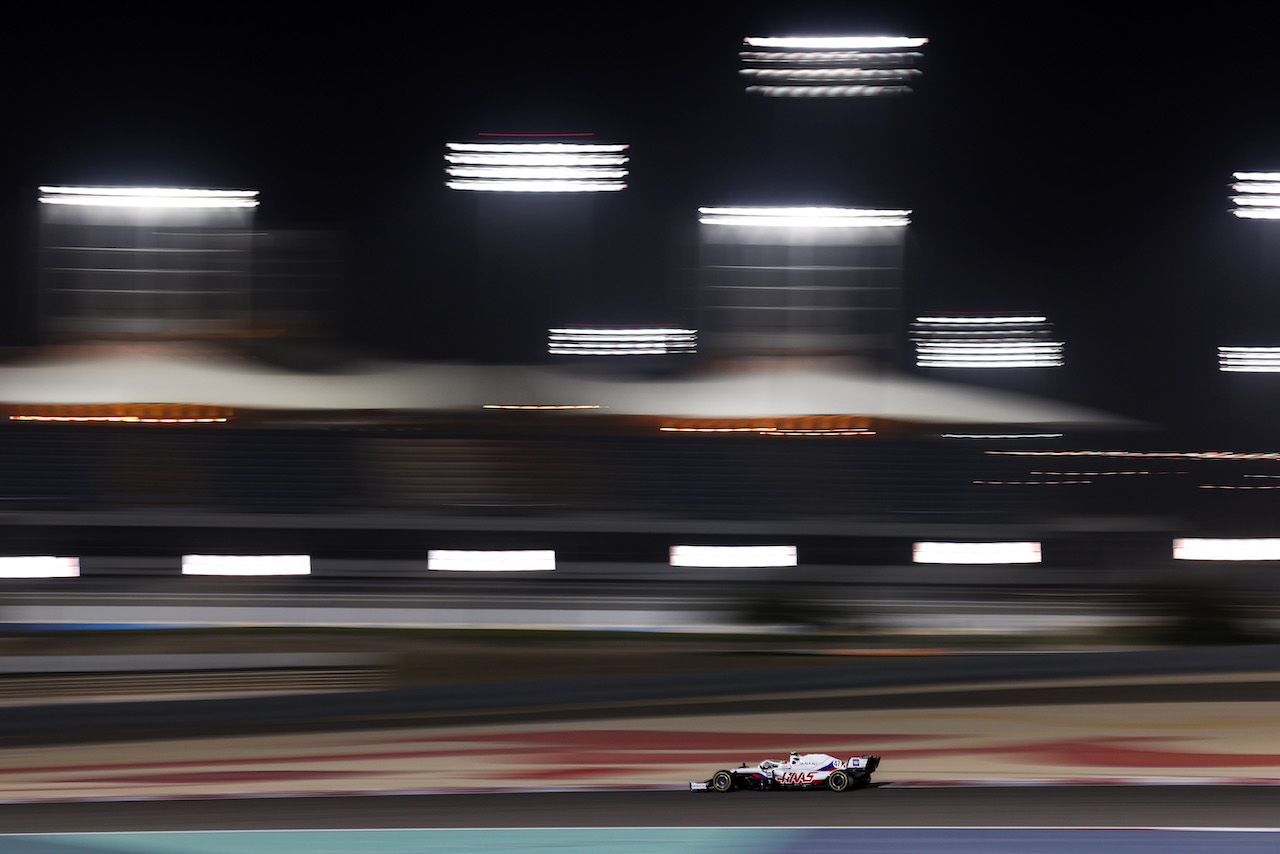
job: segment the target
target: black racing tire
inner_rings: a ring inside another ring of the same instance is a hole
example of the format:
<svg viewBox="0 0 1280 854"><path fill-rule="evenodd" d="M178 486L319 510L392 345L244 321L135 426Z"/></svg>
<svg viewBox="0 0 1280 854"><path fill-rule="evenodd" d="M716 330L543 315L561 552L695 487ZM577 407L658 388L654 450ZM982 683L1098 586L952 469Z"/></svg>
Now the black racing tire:
<svg viewBox="0 0 1280 854"><path fill-rule="evenodd" d="M850 786L850 777L844 770L836 770L831 772L827 779L827 784L830 790L836 792L842 792L847 790Z"/></svg>
<svg viewBox="0 0 1280 854"><path fill-rule="evenodd" d="M735 788L735 782L732 774L724 770L716 772L711 779L711 787L714 791L723 793L731 791Z"/></svg>

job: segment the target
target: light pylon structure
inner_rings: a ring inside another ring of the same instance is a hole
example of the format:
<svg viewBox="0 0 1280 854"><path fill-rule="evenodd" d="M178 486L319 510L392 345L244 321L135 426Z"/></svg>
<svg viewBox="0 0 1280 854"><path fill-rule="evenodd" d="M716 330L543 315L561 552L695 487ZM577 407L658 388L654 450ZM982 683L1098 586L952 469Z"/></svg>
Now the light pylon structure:
<svg viewBox="0 0 1280 854"><path fill-rule="evenodd" d="M45 186L39 187L42 269L40 312L42 334L55 340L82 337L121 338L177 338L240 335L249 326L252 309L250 286L253 213L258 205L257 191L151 187Z"/></svg>
<svg viewBox="0 0 1280 854"><path fill-rule="evenodd" d="M705 207L699 209L702 336L707 349L721 355L871 355L881 360L893 347L900 301L902 253L910 211L819 207Z"/></svg>

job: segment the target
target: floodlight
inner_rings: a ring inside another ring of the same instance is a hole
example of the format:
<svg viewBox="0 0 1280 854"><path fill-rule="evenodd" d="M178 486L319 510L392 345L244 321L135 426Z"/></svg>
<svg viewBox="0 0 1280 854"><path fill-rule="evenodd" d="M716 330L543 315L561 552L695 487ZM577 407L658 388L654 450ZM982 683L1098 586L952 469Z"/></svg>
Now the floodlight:
<svg viewBox="0 0 1280 854"><path fill-rule="evenodd" d="M829 83L835 82L882 83L904 83L921 73L915 69L862 69L840 68L789 69L781 68L747 68L739 71L743 76L764 82L787 81L795 81Z"/></svg>
<svg viewBox="0 0 1280 854"><path fill-rule="evenodd" d="M911 93L909 82L921 73L913 66L920 57L919 53L909 49L922 47L928 39L899 37L747 37L744 45L758 50L739 52L744 65L740 74L757 84L748 86L746 92L772 97L838 98L886 96Z"/></svg>
<svg viewBox="0 0 1280 854"><path fill-rule="evenodd" d="M1261 373L1280 372L1280 347L1263 347L1223 346L1218 348L1219 370L1225 372L1250 372Z"/></svg>
<svg viewBox="0 0 1280 854"><path fill-rule="evenodd" d="M788 567L797 565L797 551L795 546L700 546L683 545L670 547L670 565L685 567L743 568Z"/></svg>
<svg viewBox="0 0 1280 854"><path fill-rule="evenodd" d="M38 556L0 556L0 578L45 578L78 577L80 574L79 559L72 557Z"/></svg>
<svg viewBox="0 0 1280 854"><path fill-rule="evenodd" d="M1034 315L1020 316L957 316L936 315L916 317L915 323L927 326L991 326L1041 324L1047 321L1047 317Z"/></svg>
<svg viewBox="0 0 1280 854"><path fill-rule="evenodd" d="M428 569L434 571L488 572L551 571L555 569L555 550L515 550L493 551L463 550L429 550L428 555Z"/></svg>
<svg viewBox="0 0 1280 854"><path fill-rule="evenodd" d="M1236 183L1230 185L1231 189L1239 195L1231 195L1231 200L1236 206L1231 212L1239 218L1264 219L1280 219L1280 210L1276 210L1280 205L1280 173L1268 172L1238 172L1233 174Z"/></svg>
<svg viewBox="0 0 1280 854"><path fill-rule="evenodd" d="M1239 561L1261 561L1280 560L1280 539L1268 538L1228 539L1197 538L1182 538L1173 540L1173 558L1181 560Z"/></svg>
<svg viewBox="0 0 1280 854"><path fill-rule="evenodd" d="M1020 564L1041 562L1041 544L1037 542L915 542L913 546L913 562L936 564Z"/></svg>
<svg viewBox="0 0 1280 854"><path fill-rule="evenodd" d="M772 97L842 98L851 97L873 97L906 94L912 90L905 86L853 85L847 86L835 86L815 85L807 86L793 85L787 86L753 85L746 87L746 92Z"/></svg>
<svg viewBox="0 0 1280 854"><path fill-rule="evenodd" d="M555 355L664 355L696 352L697 330L673 328L554 328L549 330L548 353Z"/></svg>
<svg viewBox="0 0 1280 854"><path fill-rule="evenodd" d="M621 154L630 146L623 144L603 144L530 142L526 143L447 143L446 187L465 191L562 193L619 191L625 188L627 157Z"/></svg>
<svg viewBox="0 0 1280 854"><path fill-rule="evenodd" d="M538 153L564 154L569 155L611 153L618 153L629 149L629 144L548 143L446 143L446 147L452 151L484 153L498 152L519 154Z"/></svg>
<svg viewBox="0 0 1280 854"><path fill-rule="evenodd" d="M743 42L752 47L773 48L795 48L809 50L867 50L923 47L929 40L924 38L870 36L857 36L853 37L746 37Z"/></svg>
<svg viewBox="0 0 1280 854"><path fill-rule="evenodd" d="M311 569L309 555L207 555L194 554L182 556L182 575L244 576L277 576L310 575Z"/></svg>
<svg viewBox="0 0 1280 854"><path fill-rule="evenodd" d="M256 190L221 190L174 188L41 186L38 201L45 204L85 206L143 208L253 208L259 204Z"/></svg>
<svg viewBox="0 0 1280 854"><path fill-rule="evenodd" d="M1034 314L986 315L939 315L918 316L912 325L912 336L917 352L917 366L935 368L994 368L1057 367L1063 363L1063 343L1049 338L1051 330L1046 317Z"/></svg>
<svg viewBox="0 0 1280 854"><path fill-rule="evenodd" d="M895 227L909 225L911 211L902 209L879 210L873 209L807 207L700 207L699 212L699 223L706 225L725 225L778 228L842 228Z"/></svg>
<svg viewBox="0 0 1280 854"><path fill-rule="evenodd" d="M596 180L571 181L517 180L507 181L470 179L447 180L445 185L452 189L472 191L566 193L619 191L627 188L625 184Z"/></svg>

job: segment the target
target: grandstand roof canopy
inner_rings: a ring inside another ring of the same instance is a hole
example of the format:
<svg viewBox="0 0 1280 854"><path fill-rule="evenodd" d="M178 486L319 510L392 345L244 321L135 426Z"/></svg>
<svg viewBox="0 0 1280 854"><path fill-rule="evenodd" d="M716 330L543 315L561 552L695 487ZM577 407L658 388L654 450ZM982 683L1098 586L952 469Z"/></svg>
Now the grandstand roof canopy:
<svg viewBox="0 0 1280 854"><path fill-rule="evenodd" d="M277 411L468 411L488 405L596 405L609 414L701 419L719 419L846 415L940 424L1065 424L1103 428L1137 426L1127 419L1042 398L888 372L861 370L845 359L739 361L722 370L695 371L673 378L620 378L550 367L366 361L342 371L326 373L295 372L239 358L186 353L161 349L140 351L91 349L39 354L0 367L0 405L73 405L128 403L194 404Z"/></svg>

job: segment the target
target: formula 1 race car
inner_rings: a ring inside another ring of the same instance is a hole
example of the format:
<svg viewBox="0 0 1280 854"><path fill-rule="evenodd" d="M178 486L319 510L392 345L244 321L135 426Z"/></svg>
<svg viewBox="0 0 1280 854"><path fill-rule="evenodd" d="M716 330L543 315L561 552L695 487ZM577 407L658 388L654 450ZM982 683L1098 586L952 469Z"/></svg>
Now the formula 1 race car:
<svg viewBox="0 0 1280 854"><path fill-rule="evenodd" d="M743 765L739 768L717 771L708 782L690 782L690 790L728 792L738 789L770 790L775 789L805 789L824 788L838 792L869 785L872 773L878 768L881 757L869 755L853 757L843 762L830 755L821 753L801 754L792 752L786 761L766 759L755 766Z"/></svg>

